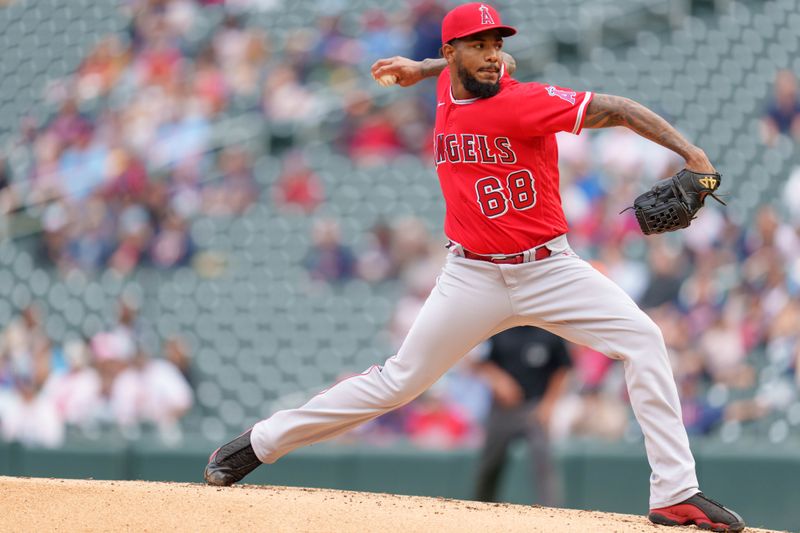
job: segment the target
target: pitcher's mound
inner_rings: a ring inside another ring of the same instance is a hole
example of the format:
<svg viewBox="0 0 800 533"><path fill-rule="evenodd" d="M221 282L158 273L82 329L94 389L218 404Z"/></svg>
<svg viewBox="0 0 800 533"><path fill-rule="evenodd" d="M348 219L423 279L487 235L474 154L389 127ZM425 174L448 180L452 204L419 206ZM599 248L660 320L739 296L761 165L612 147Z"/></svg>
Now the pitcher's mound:
<svg viewBox="0 0 800 533"><path fill-rule="evenodd" d="M602 531L654 533L658 531L677 533L688 530L653 526L645 517L618 514L504 504L486 504L467 501L316 489L249 485L226 488L216 488L197 484L20 478L0 477L0 492L3 505L0 514L0 531L216 531L313 532L403 532L445 533L454 532L567 532Z"/></svg>

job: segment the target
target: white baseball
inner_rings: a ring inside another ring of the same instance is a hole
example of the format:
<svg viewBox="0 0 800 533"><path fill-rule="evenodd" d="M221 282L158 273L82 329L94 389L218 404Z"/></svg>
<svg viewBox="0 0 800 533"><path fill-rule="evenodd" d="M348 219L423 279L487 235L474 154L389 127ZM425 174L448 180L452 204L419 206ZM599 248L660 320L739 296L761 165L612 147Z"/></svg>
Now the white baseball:
<svg viewBox="0 0 800 533"><path fill-rule="evenodd" d="M388 87L397 83L398 79L396 75L390 74L386 74L378 78L376 78L376 82L383 87Z"/></svg>

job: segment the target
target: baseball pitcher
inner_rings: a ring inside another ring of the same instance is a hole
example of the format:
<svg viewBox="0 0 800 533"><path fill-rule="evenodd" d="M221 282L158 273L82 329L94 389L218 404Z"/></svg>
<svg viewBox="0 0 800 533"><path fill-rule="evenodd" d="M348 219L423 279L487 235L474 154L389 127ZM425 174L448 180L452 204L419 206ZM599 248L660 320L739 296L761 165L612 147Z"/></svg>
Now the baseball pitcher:
<svg viewBox="0 0 800 533"><path fill-rule="evenodd" d="M741 531L745 524L739 515L701 494L666 348L659 328L624 291L576 255L569 246L559 191L557 132L579 133L585 128L626 127L684 157L687 171L657 186L657 190L634 204L645 233L668 231L687 226L705 198L719 187L720 177L704 153L655 113L627 98L568 89L544 83L520 83L510 76L502 54L503 39L516 34L515 28L502 24L499 12L485 3L468 3L451 10L442 21L442 58L418 62L399 57L380 60L373 65L372 75L384 85L408 86L438 74L435 129L433 137L434 160L446 206L445 231L451 252L434 287L400 349L381 366L376 365L321 392L299 408L279 411L214 452L205 471L205 480L212 485L231 485L263 463L271 464L294 449L332 437L411 401L434 383L469 350L488 337L514 326L529 325L546 329L574 343L585 345L623 362L631 404L643 432L651 471L649 520L664 525L694 524L717 531Z"/></svg>

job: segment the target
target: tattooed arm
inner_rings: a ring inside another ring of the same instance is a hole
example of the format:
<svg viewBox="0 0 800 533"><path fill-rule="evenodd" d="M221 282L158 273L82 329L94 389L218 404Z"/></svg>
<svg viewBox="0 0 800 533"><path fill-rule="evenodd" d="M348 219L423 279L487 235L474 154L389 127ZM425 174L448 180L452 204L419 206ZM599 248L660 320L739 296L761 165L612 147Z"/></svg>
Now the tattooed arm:
<svg viewBox="0 0 800 533"><path fill-rule="evenodd" d="M646 107L630 99L618 96L602 94L595 94L587 108L584 123L584 128L601 128L617 126L623 126L652 141L671 150L684 158L688 169L700 173L713 173L715 169L704 152L698 147L692 144L664 119Z"/></svg>
<svg viewBox="0 0 800 533"><path fill-rule="evenodd" d="M388 74L392 74L398 77L398 85L405 87L413 85L425 78L438 76L448 64L444 58L430 58L420 61L416 61L400 56L396 56L391 58L379 59L371 67L372 76L376 79ZM508 71L509 75L513 75L516 69L516 61L511 55L505 52L501 52L502 59Z"/></svg>

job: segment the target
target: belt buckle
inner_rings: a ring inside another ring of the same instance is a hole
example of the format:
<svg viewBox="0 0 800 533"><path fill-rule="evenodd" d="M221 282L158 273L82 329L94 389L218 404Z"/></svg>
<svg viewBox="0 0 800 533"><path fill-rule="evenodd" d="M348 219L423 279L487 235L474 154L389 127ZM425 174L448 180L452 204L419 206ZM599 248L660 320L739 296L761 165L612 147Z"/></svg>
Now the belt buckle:
<svg viewBox="0 0 800 533"><path fill-rule="evenodd" d="M525 261L520 261L517 259L523 258L523 254L518 253L516 254L512 254L497 256L492 257L492 261L497 263L512 264L517 264Z"/></svg>

